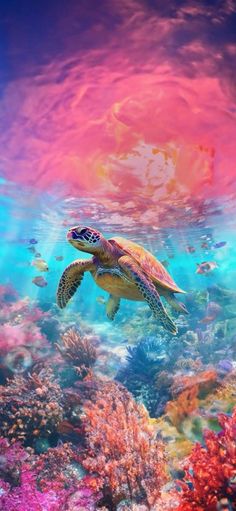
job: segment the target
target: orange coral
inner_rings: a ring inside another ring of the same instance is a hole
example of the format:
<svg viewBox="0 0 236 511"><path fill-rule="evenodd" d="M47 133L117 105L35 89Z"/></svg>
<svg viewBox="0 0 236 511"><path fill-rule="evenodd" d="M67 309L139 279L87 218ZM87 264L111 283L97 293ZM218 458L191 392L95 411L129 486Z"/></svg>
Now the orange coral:
<svg viewBox="0 0 236 511"><path fill-rule="evenodd" d="M206 431L204 437L205 443L204 447L197 443L194 447L190 456L185 465L185 480L178 483L182 489L181 497L181 501L176 511L215 511L224 507L219 507L220 502L229 502L229 507L223 509L235 509L236 495L236 487L235 483L236 471L236 407L231 418L222 414L218 416L219 423L222 428L221 432L217 434L211 431ZM179 491L177 496L180 497Z"/></svg>
<svg viewBox="0 0 236 511"><path fill-rule="evenodd" d="M151 429L148 423L148 416L146 410L135 402L127 390L115 382L105 382L96 393L96 399L94 403L89 402L84 408L85 416L84 423L87 439L88 450L83 461L83 466L91 472L97 473L103 479L104 487L108 488L112 499L120 500L125 497L129 497L132 503L137 498L142 500L151 510L159 496L161 484L166 480L163 444L159 441L155 440Z"/></svg>
<svg viewBox="0 0 236 511"><path fill-rule="evenodd" d="M218 385L217 378L217 372L214 370L206 370L208 371L203 371L191 376L184 375L176 376L174 382L172 386L172 390L173 396L175 396L184 391L193 387L197 386L199 390L198 393L198 398L202 398L214 389Z"/></svg>
<svg viewBox="0 0 236 511"><path fill-rule="evenodd" d="M198 386L195 385L181 393L175 401L171 401L167 403L166 408L166 412L170 419L173 425L179 430L182 422L188 416L194 411L198 408L199 401L197 397L199 391Z"/></svg>

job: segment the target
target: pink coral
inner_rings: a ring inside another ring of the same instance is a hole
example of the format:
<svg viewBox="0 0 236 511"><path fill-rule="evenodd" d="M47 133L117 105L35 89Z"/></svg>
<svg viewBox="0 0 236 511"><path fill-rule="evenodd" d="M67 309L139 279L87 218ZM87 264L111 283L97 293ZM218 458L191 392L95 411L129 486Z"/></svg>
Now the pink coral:
<svg viewBox="0 0 236 511"><path fill-rule="evenodd" d="M23 320L22 323L18 324L5 323L4 325L0 325L0 352L2 356L6 354L11 350L21 346L29 346L34 345L34 350L37 348L41 348L43 344L46 348L48 345L47 341L45 337L41 332L38 326L32 323L29 323Z"/></svg>
<svg viewBox="0 0 236 511"><path fill-rule="evenodd" d="M60 492L50 491L43 493L38 490L36 484L36 476L30 471L25 470L22 473L20 486L11 489L10 486L0 481L0 487L2 491L2 495L0 497L0 507L1 511L62 511L66 497L68 492L65 490L61 490Z"/></svg>
<svg viewBox="0 0 236 511"><path fill-rule="evenodd" d="M39 323L41 320L49 317L49 313L42 311L36 304L31 304L29 298L19 299L16 300L16 296L11 292L9 296L5 287L2 289L0 286L0 362L1 376L4 381L8 375L9 377L15 372L23 372L36 360L45 356L45 350L47 353L50 349L50 345L46 337L42 332ZM23 354L22 349L26 350Z"/></svg>
<svg viewBox="0 0 236 511"><path fill-rule="evenodd" d="M0 439L0 460L2 467L0 474L0 511L85 511L95 511L97 508L97 502L101 498L95 478L86 475L81 481L77 480L73 466L72 465L70 470L70 464L73 459L73 453L69 445L65 444L56 448L50 450L43 455L36 456L31 449L27 451L18 444L10 445L6 439Z"/></svg>

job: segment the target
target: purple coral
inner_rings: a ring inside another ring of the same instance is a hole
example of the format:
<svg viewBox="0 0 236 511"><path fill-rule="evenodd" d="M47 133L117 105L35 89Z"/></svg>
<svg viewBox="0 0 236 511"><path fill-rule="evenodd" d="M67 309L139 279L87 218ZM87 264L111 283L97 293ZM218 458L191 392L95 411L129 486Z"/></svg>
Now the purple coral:
<svg viewBox="0 0 236 511"><path fill-rule="evenodd" d="M32 450L26 450L19 444L10 445L6 439L0 439L0 463L2 463L0 474L0 511L83 511L95 511L97 508L97 503L101 496L98 490L99 486L95 478L87 476L80 480L76 479L76 473L70 464L73 459L73 452L68 444L63 445L53 449L49 449L48 453L41 455L35 455Z"/></svg>

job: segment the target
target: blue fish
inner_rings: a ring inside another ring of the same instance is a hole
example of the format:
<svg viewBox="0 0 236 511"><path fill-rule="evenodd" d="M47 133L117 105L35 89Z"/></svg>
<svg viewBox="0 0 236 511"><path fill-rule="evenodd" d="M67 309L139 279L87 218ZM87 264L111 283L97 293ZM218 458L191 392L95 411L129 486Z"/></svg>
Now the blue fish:
<svg viewBox="0 0 236 511"><path fill-rule="evenodd" d="M222 242L217 242L217 243L213 245L213 249L214 248L216 249L221 248L227 244L227 242L225 241L220 241Z"/></svg>

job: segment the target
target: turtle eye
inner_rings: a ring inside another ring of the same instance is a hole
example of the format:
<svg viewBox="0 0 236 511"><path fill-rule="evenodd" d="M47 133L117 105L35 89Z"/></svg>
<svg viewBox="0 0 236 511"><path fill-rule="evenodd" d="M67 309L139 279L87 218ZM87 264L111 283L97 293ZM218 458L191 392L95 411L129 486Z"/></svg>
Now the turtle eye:
<svg viewBox="0 0 236 511"><path fill-rule="evenodd" d="M71 237L73 237L71 238L75 240L79 238L79 234L75 231L72 231Z"/></svg>
<svg viewBox="0 0 236 511"><path fill-rule="evenodd" d="M79 234L81 235L83 235L88 231L86 230L88 229L84 228L82 229L81 230Z"/></svg>

